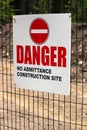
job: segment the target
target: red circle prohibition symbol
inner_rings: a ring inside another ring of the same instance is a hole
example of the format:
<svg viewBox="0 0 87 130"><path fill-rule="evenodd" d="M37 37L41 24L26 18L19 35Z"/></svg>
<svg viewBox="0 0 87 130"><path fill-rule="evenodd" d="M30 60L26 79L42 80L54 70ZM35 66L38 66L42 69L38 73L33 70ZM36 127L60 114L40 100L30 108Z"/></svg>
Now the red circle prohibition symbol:
<svg viewBox="0 0 87 130"><path fill-rule="evenodd" d="M47 39L49 34L49 28L47 23L44 19L40 18L37 18L31 23L30 28L30 36L33 41L37 44L39 44L39 45L44 43Z"/></svg>

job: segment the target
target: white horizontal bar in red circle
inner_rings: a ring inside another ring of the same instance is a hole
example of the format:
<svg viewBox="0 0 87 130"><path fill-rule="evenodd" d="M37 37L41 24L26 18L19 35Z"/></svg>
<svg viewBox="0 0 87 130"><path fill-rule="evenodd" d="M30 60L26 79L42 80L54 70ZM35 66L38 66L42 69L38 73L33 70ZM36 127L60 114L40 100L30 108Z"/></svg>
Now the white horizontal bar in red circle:
<svg viewBox="0 0 87 130"><path fill-rule="evenodd" d="M31 29L31 33L48 33L48 30L46 29Z"/></svg>

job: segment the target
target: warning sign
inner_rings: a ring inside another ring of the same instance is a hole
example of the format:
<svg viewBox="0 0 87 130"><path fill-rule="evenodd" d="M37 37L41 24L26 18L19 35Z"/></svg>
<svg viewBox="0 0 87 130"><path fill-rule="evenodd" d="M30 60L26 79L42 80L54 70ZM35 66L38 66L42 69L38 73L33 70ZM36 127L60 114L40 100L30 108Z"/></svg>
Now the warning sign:
<svg viewBox="0 0 87 130"><path fill-rule="evenodd" d="M17 87L28 89L52 93L62 94L67 95L69 94L70 86L70 64L71 44L71 15L70 13L66 13L64 14L45 14L39 15L41 14L35 15L18 15L13 17L13 28L13 40L14 66L14 83L15 83Z"/></svg>
<svg viewBox="0 0 87 130"><path fill-rule="evenodd" d="M40 18L37 18L31 23L30 28L30 35L33 41L38 44L41 44L46 41L47 38L49 33L49 29L48 25L44 19Z"/></svg>

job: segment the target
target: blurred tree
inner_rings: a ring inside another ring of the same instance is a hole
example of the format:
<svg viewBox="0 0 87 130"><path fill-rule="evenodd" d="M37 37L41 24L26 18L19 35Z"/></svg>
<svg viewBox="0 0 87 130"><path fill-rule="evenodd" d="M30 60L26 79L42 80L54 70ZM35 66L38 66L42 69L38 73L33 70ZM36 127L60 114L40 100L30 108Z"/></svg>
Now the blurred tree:
<svg viewBox="0 0 87 130"><path fill-rule="evenodd" d="M68 0L53 0L53 12L55 13L59 13L66 12L66 5L68 4Z"/></svg>
<svg viewBox="0 0 87 130"><path fill-rule="evenodd" d="M3 24L4 24L11 21L12 17L12 15L17 14L15 15L19 14L17 15L23 14L44 13L66 13L71 12L72 14L72 20L75 21L80 22L84 21L82 22L87 22L87 0L0 0L0 25Z"/></svg>
<svg viewBox="0 0 87 130"><path fill-rule="evenodd" d="M68 2L69 4L68 8L68 12L71 12L72 14L72 20L78 22L83 22L87 23L87 0L71 0L73 1L69 0ZM70 9L69 7L70 5Z"/></svg>
<svg viewBox="0 0 87 130"><path fill-rule="evenodd" d="M29 0L23 0L17 1L19 0L14 0L13 3L14 7L16 10L16 14L22 14L26 13L24 14L38 13L48 13L48 6L49 8L48 4L49 4L52 2L48 3L48 1L53 1L51 0L31 0L33 1Z"/></svg>
<svg viewBox="0 0 87 130"><path fill-rule="evenodd" d="M14 13L13 7L10 5L12 1L13 0L0 0L0 27L3 23L4 24L11 21L12 17L12 16Z"/></svg>

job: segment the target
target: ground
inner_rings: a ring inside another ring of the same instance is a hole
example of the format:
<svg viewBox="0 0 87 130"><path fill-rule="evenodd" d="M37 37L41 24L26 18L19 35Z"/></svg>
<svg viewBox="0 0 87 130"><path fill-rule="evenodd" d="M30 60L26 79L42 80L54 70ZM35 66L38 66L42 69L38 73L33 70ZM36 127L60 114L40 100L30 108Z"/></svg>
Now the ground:
<svg viewBox="0 0 87 130"><path fill-rule="evenodd" d="M70 130L87 130L87 84L85 81L82 85L81 81L80 83L73 82L71 83L70 92L70 96L64 96L55 94L51 94L40 92L28 90L20 89L15 87L13 81L13 63L9 60L4 59L0 61L0 126L1 130L7 130L9 127L9 130L56 130L65 130L63 129Z"/></svg>

